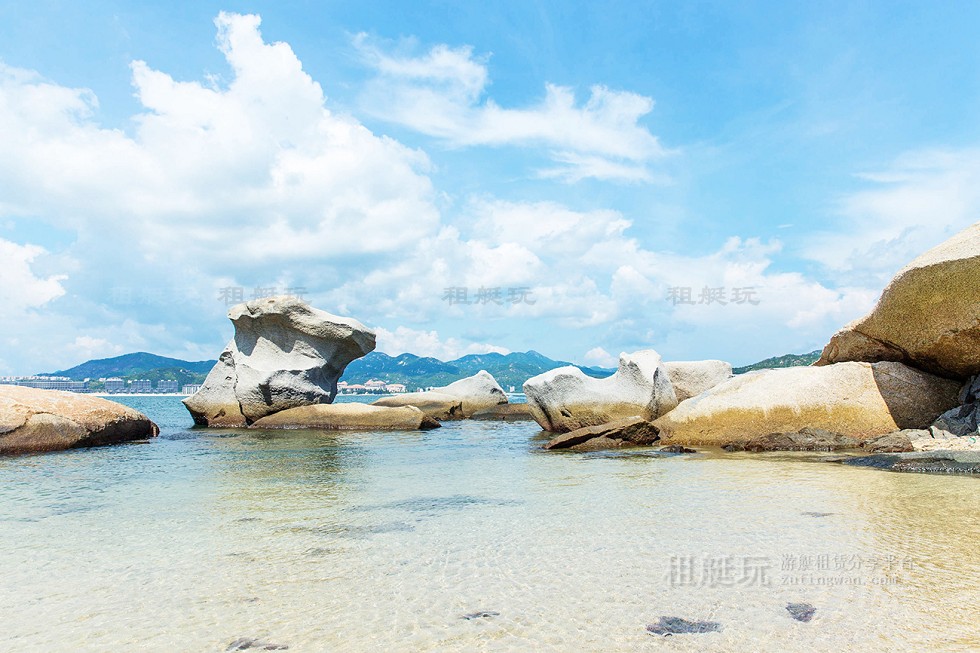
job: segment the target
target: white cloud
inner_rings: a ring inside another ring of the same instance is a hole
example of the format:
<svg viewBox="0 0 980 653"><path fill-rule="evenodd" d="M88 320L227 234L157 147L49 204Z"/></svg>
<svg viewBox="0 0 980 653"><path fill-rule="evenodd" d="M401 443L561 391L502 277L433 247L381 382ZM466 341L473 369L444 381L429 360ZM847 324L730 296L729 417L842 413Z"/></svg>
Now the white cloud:
<svg viewBox="0 0 980 653"><path fill-rule="evenodd" d="M586 363L606 368L615 368L618 364L618 357L614 356L601 347L596 347L585 353L584 358Z"/></svg>
<svg viewBox="0 0 980 653"><path fill-rule="evenodd" d="M445 361L453 360L465 355L493 353L507 354L511 351L505 348L484 343L468 343L456 338L442 339L436 331L415 330L400 325L393 331L377 327L377 350L395 356L404 353L411 353L419 356L436 358Z"/></svg>
<svg viewBox="0 0 980 653"><path fill-rule="evenodd" d="M32 269L32 263L40 256L46 253L43 247L32 245L22 245L0 238L0 303L4 307L0 322L18 317L26 310L40 307L65 294L62 282L67 279L67 275L53 275L42 277L37 276Z"/></svg>
<svg viewBox="0 0 980 653"><path fill-rule="evenodd" d="M362 33L353 40L364 59L379 74L365 92L365 104L380 118L401 124L459 147L516 145L548 148L557 166L538 171L539 176L574 182L586 178L646 182L655 179L648 169L650 163L666 156L668 152L640 121L653 110L653 99L634 93L612 90L601 85L593 85L586 100L580 104L572 88L547 83L543 100L527 108L504 108L485 96L489 78L487 66L488 57L475 58L471 47L454 48L438 44L421 56L402 53L387 53Z"/></svg>
<svg viewBox="0 0 980 653"><path fill-rule="evenodd" d="M869 187L842 197L839 207L841 219L833 224L833 228L808 238L804 254L827 267L841 282L883 286L897 270L920 254L976 221L980 215L980 150L976 149L915 150L904 154L883 170L860 175Z"/></svg>

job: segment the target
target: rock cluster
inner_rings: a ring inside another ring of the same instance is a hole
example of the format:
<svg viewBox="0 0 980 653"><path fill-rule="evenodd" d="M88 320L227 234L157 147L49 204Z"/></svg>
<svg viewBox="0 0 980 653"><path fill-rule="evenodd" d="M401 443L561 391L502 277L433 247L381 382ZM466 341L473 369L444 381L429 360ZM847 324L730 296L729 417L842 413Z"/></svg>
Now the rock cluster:
<svg viewBox="0 0 980 653"><path fill-rule="evenodd" d="M233 307L227 315L235 327L234 337L227 345L199 391L183 401L198 425L236 427L246 426L268 415L295 407L332 402L337 392L337 382L350 362L372 351L375 346L375 333L356 320L333 315L317 309L298 299L283 296L254 300Z"/></svg>

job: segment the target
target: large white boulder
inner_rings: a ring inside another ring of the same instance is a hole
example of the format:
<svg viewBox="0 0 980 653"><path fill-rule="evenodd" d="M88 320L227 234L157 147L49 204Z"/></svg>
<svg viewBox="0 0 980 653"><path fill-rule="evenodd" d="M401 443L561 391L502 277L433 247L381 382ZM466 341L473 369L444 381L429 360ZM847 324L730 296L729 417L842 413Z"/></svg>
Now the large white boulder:
<svg viewBox="0 0 980 653"><path fill-rule="evenodd" d="M897 361L950 378L965 379L980 372L980 223L977 223L920 256L899 271L883 292L876 306L868 315L847 325L832 337L824 349L817 365L848 361Z"/></svg>
<svg viewBox="0 0 980 653"><path fill-rule="evenodd" d="M589 426L596 426L624 418L637 416L647 420L652 420L672 409L678 403L666 368L659 354L652 350L644 350L629 354L620 354L618 370L610 377L599 379L590 377L574 366L561 367L536 376L524 383L524 389L532 416L544 430L552 432L565 432Z"/></svg>
<svg viewBox="0 0 980 653"><path fill-rule="evenodd" d="M319 404L292 408L261 418L252 424L250 428L281 429L350 430L423 430L440 427L439 422L427 416L419 409L413 406L395 407L382 407L353 403Z"/></svg>
<svg viewBox="0 0 980 653"><path fill-rule="evenodd" d="M678 402L682 401L702 393L732 377L732 367L730 363L719 360L703 360L699 361L680 361L666 362L665 367L667 371Z"/></svg>
<svg viewBox="0 0 980 653"><path fill-rule="evenodd" d="M372 405L386 407L415 406L421 409L425 414L438 420L449 420L466 418L481 410L508 403L507 395L489 372L482 370L477 374L428 391L400 394L374 401Z"/></svg>
<svg viewBox="0 0 980 653"><path fill-rule="evenodd" d="M117 443L154 437L159 433L157 426L144 415L133 409L104 399L88 395L7 385L0 385L0 455L52 451Z"/></svg>
<svg viewBox="0 0 980 653"><path fill-rule="evenodd" d="M332 402L337 393L337 382L350 362L375 349L375 333L356 320L338 316L313 308L303 301L289 297L273 297L246 302L233 307L227 315L235 327L235 334L224 350L199 391L183 401L198 425L233 427L246 426L263 417L289 408Z"/></svg>
<svg viewBox="0 0 980 653"><path fill-rule="evenodd" d="M773 433L795 433L804 428L817 428L861 440L903 429L919 429L928 427L936 417L956 404L960 384L895 362L866 363L848 362L822 367L799 367L763 370L737 376L697 396L682 402L672 411L654 421L665 444L724 444L744 442Z"/></svg>

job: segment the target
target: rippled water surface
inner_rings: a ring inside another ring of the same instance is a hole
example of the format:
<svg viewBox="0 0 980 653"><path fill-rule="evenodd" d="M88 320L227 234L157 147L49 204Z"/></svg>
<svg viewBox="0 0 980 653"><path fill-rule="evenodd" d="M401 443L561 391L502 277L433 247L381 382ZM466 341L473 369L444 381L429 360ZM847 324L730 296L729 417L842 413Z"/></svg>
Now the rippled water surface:
<svg viewBox="0 0 980 653"><path fill-rule="evenodd" d="M288 646L290 651L714 651L980 651L980 480L969 478L889 473L820 462L820 455L703 454L667 457L644 451L586 454L543 452L544 439L533 423L459 422L422 433L273 432L193 429L177 397L120 398L159 423L163 435L154 442L0 460L0 648L11 651L225 651L232 643ZM711 632L664 637L645 631L664 616L718 624ZM795 621L785 607L806 602L816 609L811 622Z"/></svg>

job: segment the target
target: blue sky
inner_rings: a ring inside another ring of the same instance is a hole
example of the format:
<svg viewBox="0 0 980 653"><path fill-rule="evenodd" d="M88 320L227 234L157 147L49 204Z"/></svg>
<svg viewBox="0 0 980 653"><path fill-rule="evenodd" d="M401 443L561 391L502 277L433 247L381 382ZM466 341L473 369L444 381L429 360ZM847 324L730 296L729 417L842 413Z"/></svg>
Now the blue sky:
<svg viewBox="0 0 980 653"><path fill-rule="evenodd" d="M136 350L196 359L214 357L231 334L221 289L303 288L310 303L331 312L352 315L379 331L379 349L451 358L467 353L535 349L555 358L608 366L619 352L654 347L668 359L723 358L737 364L820 347L835 329L868 310L891 275L916 255L977 220L980 201L980 45L974 34L980 11L977 3L493 3L134 3L0 2L0 299L0 374L33 373ZM722 289L726 303L674 304L670 289L689 288L696 303L704 288ZM443 297L447 288L466 288L471 302L483 287L485 303L452 304Z"/></svg>

